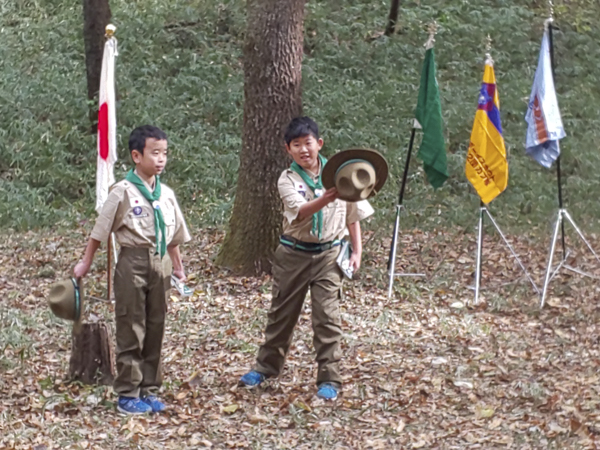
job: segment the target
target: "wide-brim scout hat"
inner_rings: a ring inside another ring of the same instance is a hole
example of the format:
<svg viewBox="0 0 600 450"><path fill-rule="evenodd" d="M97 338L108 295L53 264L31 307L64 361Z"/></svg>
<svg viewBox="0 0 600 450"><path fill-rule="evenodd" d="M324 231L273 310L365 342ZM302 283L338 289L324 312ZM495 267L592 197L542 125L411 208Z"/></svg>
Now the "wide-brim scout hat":
<svg viewBox="0 0 600 450"><path fill-rule="evenodd" d="M322 182L325 189L336 187L338 191L340 199L351 202L361 201L374 196L384 185L388 175L388 165L385 159L379 152L369 149L349 149L333 155L328 161L323 169L322 176Z"/></svg>
<svg viewBox="0 0 600 450"><path fill-rule="evenodd" d="M84 301L84 293L81 279L70 278L70 279L58 282L52 285L49 294L48 303L53 313L58 317L64 319L69 320L74 322L74 331L77 332L81 329Z"/></svg>

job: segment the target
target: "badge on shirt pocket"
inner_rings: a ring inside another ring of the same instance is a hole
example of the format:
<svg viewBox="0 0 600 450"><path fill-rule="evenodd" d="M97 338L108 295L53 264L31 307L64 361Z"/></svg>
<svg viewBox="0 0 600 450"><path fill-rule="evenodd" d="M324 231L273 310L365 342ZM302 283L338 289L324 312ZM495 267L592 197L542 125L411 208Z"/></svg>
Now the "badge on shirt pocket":
<svg viewBox="0 0 600 450"><path fill-rule="evenodd" d="M130 197L129 199L130 205L132 208L130 212L131 216L138 219L146 217L148 217L149 213L144 213L142 206L144 204L142 198L138 197Z"/></svg>

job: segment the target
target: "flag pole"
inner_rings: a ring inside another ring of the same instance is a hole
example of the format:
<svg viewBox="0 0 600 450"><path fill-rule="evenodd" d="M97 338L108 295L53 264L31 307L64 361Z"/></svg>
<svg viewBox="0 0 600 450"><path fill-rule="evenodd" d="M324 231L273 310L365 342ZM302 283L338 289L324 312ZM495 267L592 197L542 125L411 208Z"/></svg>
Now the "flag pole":
<svg viewBox="0 0 600 450"><path fill-rule="evenodd" d="M114 233L110 233L107 244L107 300L110 301L112 292L112 256L114 252L115 263L116 265L117 261L116 245L114 237ZM105 28L105 36L107 40L113 38L116 30L115 26L109 23Z"/></svg>
<svg viewBox="0 0 600 450"><path fill-rule="evenodd" d="M479 301L479 296L481 279L482 265L481 259L482 259L483 233L483 221L485 209L485 206L482 200L480 198L480 209L478 229L478 235L477 258L476 262L475 285L475 297L474 304L478 305Z"/></svg>
<svg viewBox="0 0 600 450"><path fill-rule="evenodd" d="M421 127L415 118L412 128L409 143L408 151L403 173L398 202L396 206L396 215L393 234L387 268L389 273L388 294L388 298L392 297L393 283L395 275L395 265L397 253L397 245L400 221L400 216L403 205L403 199L407 182L409 166L413 149L416 130ZM433 45L436 32L438 27L435 21L428 26L429 36L425 46L428 48ZM405 274L408 276L426 276L423 274Z"/></svg>
<svg viewBox="0 0 600 450"><path fill-rule="evenodd" d="M400 190L398 203L396 207L396 215L392 241L390 251L388 262L389 279L388 298L392 297L393 282L395 274L395 264L397 252L397 240L399 229L401 211L403 207L403 198L407 181L408 171L410 161L416 133L416 127L413 125L410 138L406 162L405 163L402 182Z"/></svg>
<svg viewBox="0 0 600 450"><path fill-rule="evenodd" d="M596 278L594 275L580 271L566 264L567 255L565 247L565 230L564 226L565 220L569 222L578 235L599 263L600 263L600 257L594 250L572 218L563 204L560 158L560 151L556 160L557 166L557 178L559 207L553 233L541 297L540 308L544 307L550 281L558 272L563 267L566 269L587 277ZM554 82L555 76L555 67L553 37L553 5L551 0L549 2L549 17L545 23L548 30L548 43L552 77ZM559 230L559 228L561 232L563 257L557 268L552 271L552 267ZM556 144L559 145L558 139Z"/></svg>
<svg viewBox="0 0 600 450"><path fill-rule="evenodd" d="M549 51L551 70L553 81L555 81L555 65L553 39L553 6L552 1L549 1L549 10L550 14L547 22ZM560 162L561 158L560 151L556 161L558 194L559 210L563 210L562 182L561 177L561 167ZM564 221L560 220L561 230L561 237L563 261L566 259L565 232ZM557 140L557 146L561 145Z"/></svg>
<svg viewBox="0 0 600 450"><path fill-rule="evenodd" d="M112 272L111 266L112 256L112 234L108 237L107 248L107 300L110 301L111 297Z"/></svg>

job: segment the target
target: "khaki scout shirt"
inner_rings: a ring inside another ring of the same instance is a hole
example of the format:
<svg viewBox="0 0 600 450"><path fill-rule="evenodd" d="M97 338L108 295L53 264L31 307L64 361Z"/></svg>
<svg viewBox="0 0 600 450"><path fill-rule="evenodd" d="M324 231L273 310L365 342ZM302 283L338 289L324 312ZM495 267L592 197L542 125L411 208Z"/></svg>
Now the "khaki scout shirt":
<svg viewBox="0 0 600 450"><path fill-rule="evenodd" d="M118 243L123 247L146 248L155 248L156 242L153 208L151 204L131 182L123 180L113 186L106 201L103 206L90 237L101 242L106 242L111 232L113 232ZM164 218L166 231L166 245L179 245L191 240L184 218L178 204L173 190L161 183L161 195L158 201ZM153 189L144 181L148 189L151 193Z"/></svg>
<svg viewBox="0 0 600 450"><path fill-rule="evenodd" d="M347 225L357 222L373 214L374 210L367 201L352 203L338 199L330 203L322 209L323 215L323 224L321 240L311 234L312 224L312 216L300 221L296 220L301 206L314 199L315 195L302 179L300 175L287 168L281 175L278 181L278 189L283 202L284 210L283 234L287 235L304 242L327 242L342 238L348 234ZM307 173L316 182L319 178L307 171Z"/></svg>

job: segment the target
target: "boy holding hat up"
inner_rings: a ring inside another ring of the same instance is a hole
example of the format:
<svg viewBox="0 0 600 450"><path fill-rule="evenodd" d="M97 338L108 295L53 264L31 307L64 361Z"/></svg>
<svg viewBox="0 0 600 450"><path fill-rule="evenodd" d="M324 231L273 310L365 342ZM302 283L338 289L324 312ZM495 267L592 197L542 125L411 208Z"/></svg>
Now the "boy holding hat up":
<svg viewBox="0 0 600 450"><path fill-rule="evenodd" d="M367 202L351 203L340 200L338 190L334 187L325 190L321 181L321 176L326 160L319 152L323 145L316 122L307 117L292 119L285 133L286 150L293 160L292 165L282 173L278 181L278 189L283 202L284 216L283 231L273 264L273 287L271 307L269 311L264 344L260 347L254 369L241 377L240 383L248 387L257 386L267 378L277 376L281 371L292 340L293 330L299 318L307 291L311 290L313 338L318 366L317 382L319 398L332 400L336 398L342 382L339 366L341 355L340 343L342 334L339 303L342 283L342 273L336 262L340 249L340 240L349 233L353 249L350 259L350 265L355 272L360 266L362 250L360 220L372 214L373 210Z"/></svg>
<svg viewBox="0 0 600 450"><path fill-rule="evenodd" d="M162 383L161 356L172 264L173 275L183 281L185 276L179 245L189 241L191 237L173 191L160 182L160 176L167 162L167 135L157 127L146 125L133 130L129 139L129 147L135 166L123 180L114 185L99 215L88 242L83 258L74 268L75 278L83 277L89 270L96 250L113 232L121 248L114 277L116 331L117 375L114 382L114 389L119 395L117 409L129 415L163 411L166 406L155 397Z"/></svg>

